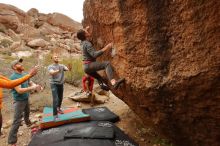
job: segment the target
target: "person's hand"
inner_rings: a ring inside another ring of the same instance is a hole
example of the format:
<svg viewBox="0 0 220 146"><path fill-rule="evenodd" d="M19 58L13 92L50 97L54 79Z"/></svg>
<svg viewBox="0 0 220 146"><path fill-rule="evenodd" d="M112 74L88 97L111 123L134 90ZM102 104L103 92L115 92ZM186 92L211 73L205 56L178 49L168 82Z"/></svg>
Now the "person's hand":
<svg viewBox="0 0 220 146"><path fill-rule="evenodd" d="M35 90L40 91L41 90L41 86L40 85L36 85Z"/></svg>
<svg viewBox="0 0 220 146"><path fill-rule="evenodd" d="M86 26L85 29L87 31L89 31L90 27L91 26Z"/></svg>
<svg viewBox="0 0 220 146"><path fill-rule="evenodd" d="M29 87L29 89L33 91L36 91L37 85L35 84Z"/></svg>
<svg viewBox="0 0 220 146"><path fill-rule="evenodd" d="M43 87L42 86L37 84L38 85L34 85L33 87L36 93L37 92L38 92L43 90Z"/></svg>
<svg viewBox="0 0 220 146"><path fill-rule="evenodd" d="M29 75L32 77L36 75L39 69L39 66L37 66L33 67L29 72Z"/></svg>
<svg viewBox="0 0 220 146"><path fill-rule="evenodd" d="M113 43L110 43L105 46L109 49L111 49L113 47Z"/></svg>
<svg viewBox="0 0 220 146"><path fill-rule="evenodd" d="M60 67L58 70L55 70L56 73L58 73L62 71Z"/></svg>
<svg viewBox="0 0 220 146"><path fill-rule="evenodd" d="M68 70L71 71L72 69L72 64L70 62L67 66Z"/></svg>
<svg viewBox="0 0 220 146"><path fill-rule="evenodd" d="M38 91L38 92L43 90L44 89L41 85L37 85L36 89L37 88L36 90Z"/></svg>
<svg viewBox="0 0 220 146"><path fill-rule="evenodd" d="M103 52L107 51L107 50L112 48L113 46L113 44L111 43L107 44L102 50Z"/></svg>

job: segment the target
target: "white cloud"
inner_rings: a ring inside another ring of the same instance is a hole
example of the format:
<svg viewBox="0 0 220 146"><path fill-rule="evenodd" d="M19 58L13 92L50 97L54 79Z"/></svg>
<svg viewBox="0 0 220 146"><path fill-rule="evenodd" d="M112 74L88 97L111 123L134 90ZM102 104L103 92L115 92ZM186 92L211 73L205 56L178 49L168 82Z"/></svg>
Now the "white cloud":
<svg viewBox="0 0 220 146"><path fill-rule="evenodd" d="M27 11L32 8L36 8L42 13L49 13L58 12L66 15L79 22L83 19L83 4L84 0L0 0L0 3L10 4L15 6L22 10Z"/></svg>

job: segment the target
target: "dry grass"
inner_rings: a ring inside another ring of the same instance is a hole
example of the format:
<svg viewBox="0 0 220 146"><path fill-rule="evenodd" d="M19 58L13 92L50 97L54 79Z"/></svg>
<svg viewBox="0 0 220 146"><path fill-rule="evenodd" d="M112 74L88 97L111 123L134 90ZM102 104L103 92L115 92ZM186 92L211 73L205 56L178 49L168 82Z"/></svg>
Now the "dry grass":
<svg viewBox="0 0 220 146"><path fill-rule="evenodd" d="M0 47L7 48L12 45L13 42L8 39L2 39L0 42Z"/></svg>
<svg viewBox="0 0 220 146"><path fill-rule="evenodd" d="M81 58L73 59L67 59L69 58L65 59L61 62L64 64L70 64L72 66L72 70L71 72L67 72L66 75L66 82L70 84L72 84L76 86L78 86L81 80L83 75L84 75L84 71L83 71Z"/></svg>
<svg viewBox="0 0 220 146"><path fill-rule="evenodd" d="M46 106L51 107L52 105L52 100L51 93L49 88L45 88L44 91L37 93L31 95L29 99L30 103L31 107L30 105L32 111L37 111L42 112L44 107L48 107Z"/></svg>

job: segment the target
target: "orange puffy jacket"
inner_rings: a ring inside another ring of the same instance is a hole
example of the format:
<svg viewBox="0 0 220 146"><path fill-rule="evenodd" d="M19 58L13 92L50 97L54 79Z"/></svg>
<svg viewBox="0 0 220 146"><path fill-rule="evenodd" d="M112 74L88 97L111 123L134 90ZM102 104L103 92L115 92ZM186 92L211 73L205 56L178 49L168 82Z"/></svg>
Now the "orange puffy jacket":
<svg viewBox="0 0 220 146"><path fill-rule="evenodd" d="M14 80L10 80L7 78L1 75L0 76L0 109L2 109L2 100L3 96L2 92L2 88L6 88L10 89L15 87L27 80L32 76L28 75L27 75L21 78Z"/></svg>

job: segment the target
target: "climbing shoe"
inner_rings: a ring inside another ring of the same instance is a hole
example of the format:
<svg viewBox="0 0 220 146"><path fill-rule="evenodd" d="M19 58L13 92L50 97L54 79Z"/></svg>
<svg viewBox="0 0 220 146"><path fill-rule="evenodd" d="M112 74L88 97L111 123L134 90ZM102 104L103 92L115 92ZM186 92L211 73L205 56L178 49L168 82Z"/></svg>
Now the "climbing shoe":
<svg viewBox="0 0 220 146"><path fill-rule="evenodd" d="M86 97L90 97L92 95L91 91L87 91L89 92L86 92L85 96L86 94Z"/></svg>
<svg viewBox="0 0 220 146"><path fill-rule="evenodd" d="M122 82L123 83L125 80L125 78L124 78L117 80L115 84L114 83L113 87L116 91Z"/></svg>
<svg viewBox="0 0 220 146"><path fill-rule="evenodd" d="M107 91L111 90L110 89L107 85L103 84L100 84L101 89Z"/></svg>

